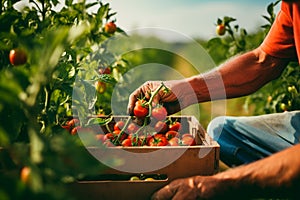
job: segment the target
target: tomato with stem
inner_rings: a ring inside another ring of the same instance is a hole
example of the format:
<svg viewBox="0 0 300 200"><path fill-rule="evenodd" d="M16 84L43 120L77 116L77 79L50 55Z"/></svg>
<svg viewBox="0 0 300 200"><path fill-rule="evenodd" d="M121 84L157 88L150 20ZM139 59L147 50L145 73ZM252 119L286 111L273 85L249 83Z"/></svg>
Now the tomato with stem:
<svg viewBox="0 0 300 200"><path fill-rule="evenodd" d="M143 118L147 116L149 112L147 102L144 100L138 100L135 104L135 106L133 110L135 116L139 118Z"/></svg>
<svg viewBox="0 0 300 200"><path fill-rule="evenodd" d="M154 135L149 139L148 144L150 146L166 146L168 145L168 141L166 137L162 134L156 134Z"/></svg>
<svg viewBox="0 0 300 200"><path fill-rule="evenodd" d="M181 127L181 123L178 121L174 121L176 122L171 122L173 123L169 124L169 130L176 131L180 131Z"/></svg>
<svg viewBox="0 0 300 200"><path fill-rule="evenodd" d="M169 140L175 137L178 137L179 135L180 134L176 131L171 130L167 132L166 131L165 137Z"/></svg>

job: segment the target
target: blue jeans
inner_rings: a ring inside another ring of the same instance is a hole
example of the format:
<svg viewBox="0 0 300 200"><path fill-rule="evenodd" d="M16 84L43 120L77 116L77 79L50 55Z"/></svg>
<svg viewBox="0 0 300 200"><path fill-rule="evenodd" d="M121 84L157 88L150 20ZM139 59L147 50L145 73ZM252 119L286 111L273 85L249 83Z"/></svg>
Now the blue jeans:
<svg viewBox="0 0 300 200"><path fill-rule="evenodd" d="M219 143L220 147L220 159L229 166L235 166L252 162L270 155L298 143L300 139L300 111L291 111L293 112L288 112L246 117L231 117L227 116L214 118L207 127L207 132L213 139Z"/></svg>

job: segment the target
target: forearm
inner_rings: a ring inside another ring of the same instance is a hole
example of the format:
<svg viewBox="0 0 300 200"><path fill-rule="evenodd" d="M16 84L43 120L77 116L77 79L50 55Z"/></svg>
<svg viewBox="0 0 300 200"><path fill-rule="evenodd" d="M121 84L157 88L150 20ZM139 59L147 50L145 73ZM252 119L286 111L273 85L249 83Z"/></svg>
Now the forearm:
<svg viewBox="0 0 300 200"><path fill-rule="evenodd" d="M216 174L215 177L221 181L219 187L227 188L227 192L225 189L225 194L231 191L238 191L234 194L237 198L237 195L245 196L264 197L289 197L295 195L298 191L300 187L300 144L299 144L266 158L253 163L228 170L222 173Z"/></svg>
<svg viewBox="0 0 300 200"><path fill-rule="evenodd" d="M188 78L187 81L192 87L197 95L198 103L212 100L230 98L238 97L250 94L256 91L268 82L278 77L281 73L284 68L288 63L288 61L275 58L267 55L258 48L258 49L252 51L242 55L236 57L228 61L219 67L209 72L199 75Z"/></svg>

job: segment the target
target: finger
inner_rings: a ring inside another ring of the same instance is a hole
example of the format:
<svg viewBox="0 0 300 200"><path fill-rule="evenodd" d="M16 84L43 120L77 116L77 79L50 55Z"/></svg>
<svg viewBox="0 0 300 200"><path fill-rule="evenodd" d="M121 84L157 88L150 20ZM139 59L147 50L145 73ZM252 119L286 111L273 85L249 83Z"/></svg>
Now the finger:
<svg viewBox="0 0 300 200"><path fill-rule="evenodd" d="M131 115L133 114L133 110L136 102L137 101L138 93L137 91L133 92L129 97L129 99L127 107L127 112L130 116Z"/></svg>
<svg viewBox="0 0 300 200"><path fill-rule="evenodd" d="M171 198L175 195L174 194L169 185L168 185L164 187L158 191L153 194L151 199L154 200L164 200L173 199Z"/></svg>

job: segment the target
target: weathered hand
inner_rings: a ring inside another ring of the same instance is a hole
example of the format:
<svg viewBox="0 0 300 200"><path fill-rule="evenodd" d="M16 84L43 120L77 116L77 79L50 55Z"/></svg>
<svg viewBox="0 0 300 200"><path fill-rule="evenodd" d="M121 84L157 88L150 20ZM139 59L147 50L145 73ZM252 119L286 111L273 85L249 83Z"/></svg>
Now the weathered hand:
<svg viewBox="0 0 300 200"><path fill-rule="evenodd" d="M184 200L207 199L216 198L217 196L215 195L220 195L220 191L218 187L219 184L221 179L218 179L213 176L196 176L187 178L182 179L178 179L173 181L172 182L155 193L152 197L153 200L165 200L169 199L176 200L180 200L184 199Z"/></svg>
<svg viewBox="0 0 300 200"><path fill-rule="evenodd" d="M152 103L156 104L160 103L161 104L167 109L168 113L169 114L173 114L181 110L189 105L190 105L188 100L192 99L188 97L187 93L193 93L192 89L186 81L187 80L181 79L183 80L179 80L165 81L163 82L165 86L169 89L167 93L163 89L158 92L153 99ZM150 93L154 91L161 85L162 81L147 81L133 92L131 94L129 97L128 109L127 109L129 114L133 114L133 109L138 98L144 97L147 99L151 98L150 97Z"/></svg>

